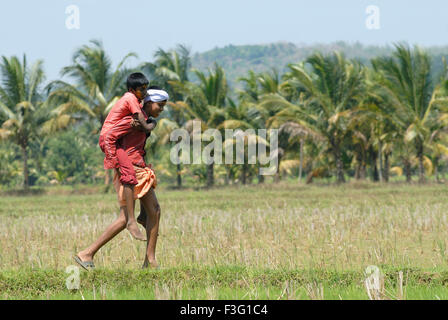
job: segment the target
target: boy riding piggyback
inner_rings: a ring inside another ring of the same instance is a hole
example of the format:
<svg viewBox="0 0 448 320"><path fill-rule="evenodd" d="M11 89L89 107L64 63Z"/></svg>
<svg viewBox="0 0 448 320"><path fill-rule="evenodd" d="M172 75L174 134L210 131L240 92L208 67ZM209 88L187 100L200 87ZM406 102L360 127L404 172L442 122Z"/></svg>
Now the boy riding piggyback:
<svg viewBox="0 0 448 320"><path fill-rule="evenodd" d="M149 133L155 128L156 122L147 123L148 118L142 109L142 102L147 94L149 82L147 78L141 73L132 73L127 80L127 87L128 91L112 108L104 122L100 135L99 142L101 150L105 153L104 166L105 169L119 169L120 173L120 181L123 185L124 189L124 197L126 202L125 213L127 220L127 225L126 227L134 238L144 241L145 238L138 228L134 213L134 193L133 188L138 183L133 165L128 156L123 150L117 147L117 142L120 138L129 133L131 128L137 126ZM133 117L128 121L121 121L126 117Z"/></svg>

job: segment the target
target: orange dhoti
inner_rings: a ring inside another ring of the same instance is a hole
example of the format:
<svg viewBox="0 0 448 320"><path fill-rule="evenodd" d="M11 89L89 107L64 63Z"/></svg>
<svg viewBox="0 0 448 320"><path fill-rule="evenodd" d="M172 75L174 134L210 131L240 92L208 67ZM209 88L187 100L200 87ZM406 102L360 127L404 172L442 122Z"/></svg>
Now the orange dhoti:
<svg viewBox="0 0 448 320"><path fill-rule="evenodd" d="M142 168L134 165L136 176L138 183L134 187L134 200L140 199L148 193L151 188L156 188L157 184L157 179L155 174L151 167ZM123 184L120 183L120 173L117 168L115 171L113 183L117 194L120 207L126 206L126 203L124 195L124 189Z"/></svg>

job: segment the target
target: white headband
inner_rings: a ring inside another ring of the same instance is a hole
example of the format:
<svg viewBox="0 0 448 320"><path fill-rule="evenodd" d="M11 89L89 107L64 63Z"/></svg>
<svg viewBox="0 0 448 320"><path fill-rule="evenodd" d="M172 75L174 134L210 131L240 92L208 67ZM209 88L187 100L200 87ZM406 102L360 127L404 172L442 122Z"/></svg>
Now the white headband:
<svg viewBox="0 0 448 320"><path fill-rule="evenodd" d="M167 101L169 98L169 96L167 92L163 90L148 89L147 94L148 94L144 100L145 103L149 101L156 102Z"/></svg>

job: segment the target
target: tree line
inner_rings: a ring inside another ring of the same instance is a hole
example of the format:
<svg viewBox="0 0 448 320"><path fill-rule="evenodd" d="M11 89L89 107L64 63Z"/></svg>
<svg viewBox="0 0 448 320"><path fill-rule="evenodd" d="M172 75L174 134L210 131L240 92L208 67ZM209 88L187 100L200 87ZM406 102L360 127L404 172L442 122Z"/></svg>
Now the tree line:
<svg viewBox="0 0 448 320"><path fill-rule="evenodd" d="M115 67L99 41L92 41L74 51L71 64L61 69L61 79L46 84L42 60L29 64L26 57L2 57L0 64L0 186L22 186L73 183L99 183L110 176L102 168L102 155L97 145L99 131L109 111L126 90L125 81L128 74L138 70L147 76L151 84L160 86L167 90L171 98L148 144L148 153L158 175L180 187L187 181L193 183L200 182L210 187L217 183L264 183L266 177L258 175L259 165L173 165L168 157L173 144L168 137L174 129L183 128L191 132L194 119L202 122L202 129L279 129L278 167L272 181L278 181L285 177L294 177L312 182L314 178L327 178L343 184L348 178L388 182L392 175L405 176L408 183L415 174L421 184L431 176L439 182L448 152L447 146L448 92L448 70L446 62L441 60L442 70L434 70L430 55L423 49L402 43L396 44L392 55L372 58L368 66L355 59L348 59L339 52L324 54L316 52L304 60L288 64L282 74L275 69L259 73L252 71L238 79L242 89L231 90L223 68L217 62L205 72L192 68L190 49L182 44L171 50L157 49L153 61L140 63L133 68L126 67L137 55L129 52Z"/></svg>

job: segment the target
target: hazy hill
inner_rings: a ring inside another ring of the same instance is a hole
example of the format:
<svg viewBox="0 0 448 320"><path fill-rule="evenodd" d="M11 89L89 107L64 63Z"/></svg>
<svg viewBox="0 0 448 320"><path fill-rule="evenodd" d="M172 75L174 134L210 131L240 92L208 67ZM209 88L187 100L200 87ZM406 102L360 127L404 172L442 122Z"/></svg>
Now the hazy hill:
<svg viewBox="0 0 448 320"><path fill-rule="evenodd" d="M206 52L194 54L192 60L193 66L204 72L213 67L214 62L217 62L225 69L227 77L232 87L239 86L237 82L238 77L246 76L249 69L258 72L268 71L274 68L283 73L289 63L295 63L303 60L314 52L319 51L323 53L328 53L337 50L343 52L347 58L354 58L358 59L365 64L369 64L370 59L377 56L388 55L394 50L393 46L366 46L359 43L350 44L343 42L338 42L330 44L302 45L296 45L292 43L277 43L262 45L243 45L239 46L231 45L221 48L216 48ZM443 47L431 47L427 48L433 58L433 64L437 73L441 72L443 64L442 61L442 56L448 57L448 46Z"/></svg>

